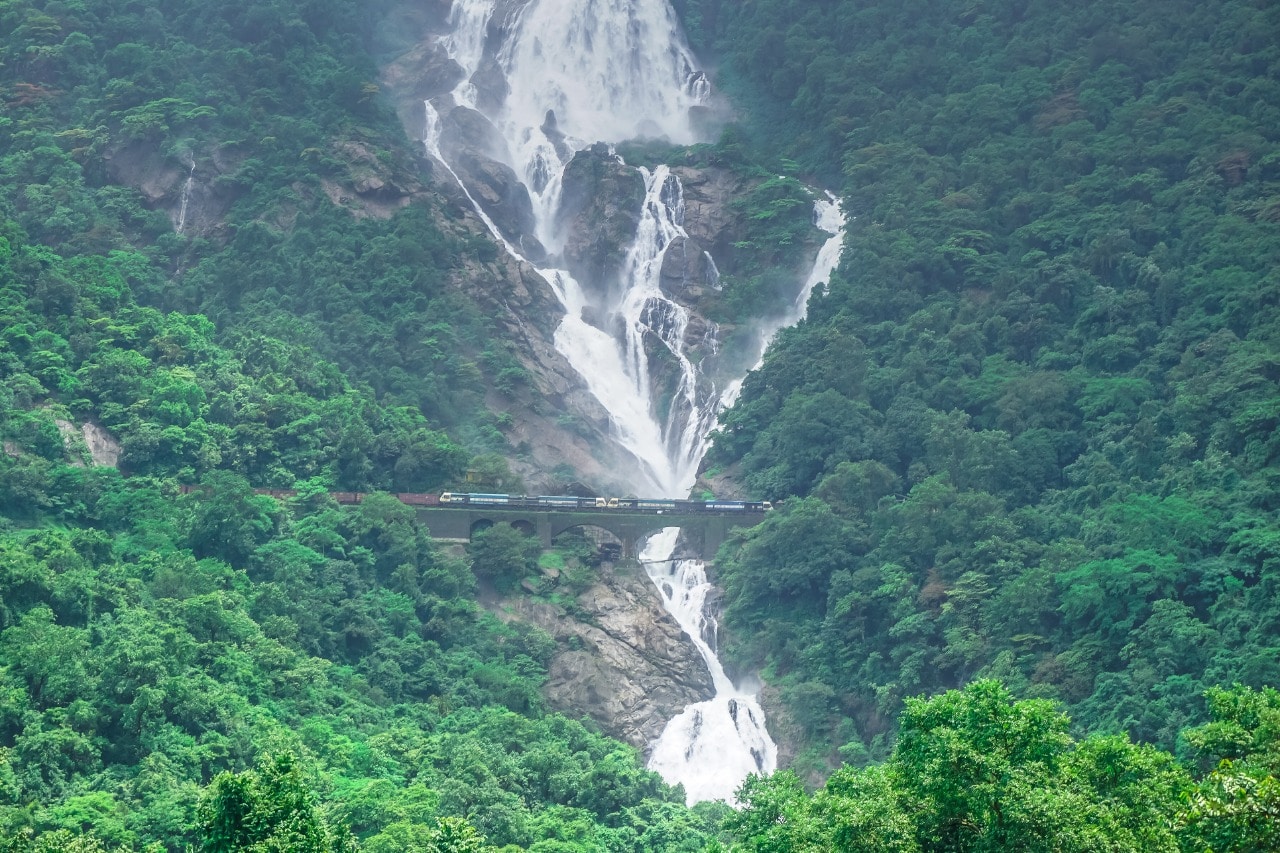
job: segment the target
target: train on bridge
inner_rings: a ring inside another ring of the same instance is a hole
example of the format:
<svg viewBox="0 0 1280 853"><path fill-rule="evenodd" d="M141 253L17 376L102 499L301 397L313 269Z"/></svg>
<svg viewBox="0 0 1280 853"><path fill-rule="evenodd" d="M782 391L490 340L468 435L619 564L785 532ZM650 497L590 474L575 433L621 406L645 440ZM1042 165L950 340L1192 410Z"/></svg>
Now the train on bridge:
<svg viewBox="0 0 1280 853"><path fill-rule="evenodd" d="M401 502L411 506L434 507L481 507L498 509L562 511L611 510L658 514L671 513L705 513L724 514L762 512L773 510L773 502L721 500L700 501L663 498L556 496L534 496L478 493L444 492L439 494L407 493L391 493ZM359 492L330 492L330 496L339 504L359 504L370 494ZM289 489L253 489L255 494L284 499L295 497L299 492ZM184 494L203 491L202 486L182 485L179 490Z"/></svg>
<svg viewBox="0 0 1280 853"><path fill-rule="evenodd" d="M660 498L553 496L519 496L500 494L456 493L446 492L439 495L439 503L443 505L494 506L520 509L573 510L596 509L611 510L616 509L655 513L672 512L683 513L716 512L758 512L772 510L772 503L767 501L742 501L722 500L700 501Z"/></svg>

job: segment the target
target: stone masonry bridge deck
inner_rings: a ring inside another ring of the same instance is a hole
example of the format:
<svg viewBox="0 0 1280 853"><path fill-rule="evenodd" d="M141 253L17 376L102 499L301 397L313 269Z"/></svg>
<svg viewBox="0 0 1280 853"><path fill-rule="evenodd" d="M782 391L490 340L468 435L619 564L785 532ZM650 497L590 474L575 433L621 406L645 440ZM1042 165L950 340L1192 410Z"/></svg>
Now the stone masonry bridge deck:
<svg viewBox="0 0 1280 853"><path fill-rule="evenodd" d="M701 510L691 512L640 510L626 508L574 509L549 509L470 505L454 507L418 507L419 518L428 528L433 538L468 541L474 533L498 522L506 522L530 535L537 535L544 547L550 547L554 538L562 532L579 527L597 527L609 532L622 541L623 557L634 558L643 539L668 527L681 527L683 532L684 551L696 553L707 559L712 558L732 528L752 526L762 521L767 511L750 509L729 511Z"/></svg>

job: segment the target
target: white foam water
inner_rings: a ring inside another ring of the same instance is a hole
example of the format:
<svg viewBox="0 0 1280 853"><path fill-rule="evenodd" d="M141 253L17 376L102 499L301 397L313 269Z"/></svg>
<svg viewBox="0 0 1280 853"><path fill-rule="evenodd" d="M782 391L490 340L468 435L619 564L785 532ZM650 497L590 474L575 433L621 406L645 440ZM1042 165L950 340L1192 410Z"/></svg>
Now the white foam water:
<svg viewBox="0 0 1280 853"><path fill-rule="evenodd" d="M707 608L707 597L714 591L706 576L705 565L701 560L671 559L681 530L671 527L650 538L639 556L667 609L692 640L707 665L713 681L715 697L689 706L669 722L651 752L649 766L669 781L683 783L688 804L715 799L733 800L735 792L750 774L768 774L776 768L777 749L766 728L764 714L757 697L759 685L735 685L726 674L716 654L717 622Z"/></svg>
<svg viewBox="0 0 1280 853"><path fill-rule="evenodd" d="M562 173L574 153L597 141L615 143L640 137L664 137L680 145L698 141L690 110L706 101L710 87L687 47L667 0L503 0L454 0L445 46L466 75L451 95L452 103L482 111L505 140L514 170L529 190L539 239L553 257L565 240L556 227ZM582 286L565 270L549 266L539 268L565 309L554 343L611 416L616 441L636 458L635 493L660 497L688 495L721 407L734 397L739 380L720 390L701 374L686 350L688 311L664 295L659 284L663 255L674 240L685 237L683 187L667 166L642 171L646 193L635 240L627 253L620 287L612 304L589 306ZM717 695L690 707L670 722L652 748L649 765L670 782L684 784L689 802L731 798L747 774L773 772L777 754L755 694L759 686L732 684L715 653L715 621L705 608L710 585L701 561L670 560L679 532L674 528L650 539L641 556L665 606L688 634L708 664ZM508 90L499 109L483 98L471 79L486 64L500 69ZM654 352L677 371L671 400L658 402L649 368ZM457 175L440 150L437 106L426 103L426 150L457 180ZM481 219L512 256L528 261L501 233L459 180ZM614 336L583 319L588 306L594 315L612 317L622 334ZM823 227L840 214L833 202L819 201ZM838 257L839 240L832 238L815 268ZM797 303L799 317L818 278L810 277ZM772 332L762 335L761 350Z"/></svg>

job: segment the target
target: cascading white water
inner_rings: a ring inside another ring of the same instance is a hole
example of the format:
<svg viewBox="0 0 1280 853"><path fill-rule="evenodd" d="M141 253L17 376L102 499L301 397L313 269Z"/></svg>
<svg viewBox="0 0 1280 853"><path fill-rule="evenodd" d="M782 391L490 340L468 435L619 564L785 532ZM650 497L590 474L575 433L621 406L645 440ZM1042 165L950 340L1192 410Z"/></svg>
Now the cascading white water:
<svg viewBox="0 0 1280 853"><path fill-rule="evenodd" d="M178 219L175 228L176 234L183 234L186 224L187 215L192 186L194 181L194 173L196 166L194 158L192 158L188 177L183 188Z"/></svg>
<svg viewBox="0 0 1280 853"><path fill-rule="evenodd" d="M699 400L699 373L686 352L685 337L689 316L686 308L666 297L660 287L662 260L668 246L678 237L688 237L683 227L683 188L665 164L652 172L642 169L646 182L646 195L640 223L624 264L623 281L629 283L618 311L626 320L624 346L625 367L634 384L634 393L644 399L651 399L646 338L654 335L678 365L680 379L664 423L660 424L660 434L667 464L663 495L687 495L696 477L697 468L706 449L706 438L715 422L717 410L715 394L706 394Z"/></svg>
<svg viewBox="0 0 1280 853"><path fill-rule="evenodd" d="M454 103L486 113L471 77L486 61L498 64L510 90L500 111L489 114L531 196L539 241L553 249L561 240L554 227L562 173L572 155L594 141L617 142L643 135L660 135L681 143L696 141L688 110L706 98L708 84L685 45L675 15L666 0L603 3L598 0L532 0L524 6L505 4L501 11L496 0L455 0L450 19L453 30L443 43L466 74L451 96ZM700 396L697 370L687 356L682 338L688 311L665 296L658 285L662 254L672 239L682 236L679 181L663 166L646 175L647 195L637 238L629 253L620 304L601 306L604 314L620 317L627 336L621 342L581 319L586 301L581 287L565 269L541 267L567 312L555 336L556 348L579 370L591 391L611 414L618 442L639 461L637 494L664 496L689 493L716 411L718 395L704 383ZM658 423L650 389L645 344L650 336L666 350L681 371L679 386L665 422ZM458 176L440 150L440 120L434 105L426 103L426 148L457 181ZM482 220L513 256L529 260L506 238L459 179ZM507 32L499 45L485 39L496 30Z"/></svg>
<svg viewBox="0 0 1280 853"><path fill-rule="evenodd" d="M827 284L839 261L843 242L846 219L835 196L828 192L825 199L815 201L814 216L814 225L830 235L820 249L810 273L790 308L785 314L759 329L759 348L760 358L748 373L758 369L762 364L764 354L773 337L783 328L792 326L805 316L809 300L815 288L820 284ZM730 407L736 402L745 375L730 382L721 396L720 403L721 411Z"/></svg>
<svg viewBox="0 0 1280 853"><path fill-rule="evenodd" d="M504 140L513 168L529 190L539 240L553 255L564 242L555 225L563 170L575 152L596 141L614 143L642 136L664 136L676 143L697 142L689 110L706 99L709 84L692 59L668 0L526 0L455 0L451 15L452 33L442 42L466 74L451 96L452 103L484 112ZM547 266L540 269L566 310L554 343L611 415L618 442L638 460L633 491L662 497L687 496L725 396L701 376L686 350L687 309L663 295L660 285L662 258L671 241L683 236L683 190L668 166L642 171L647 192L636 237L626 256L617 303L595 308L616 319L623 332L618 338L583 319L587 301L582 287L567 271ZM733 686L716 657L714 620L703 610L709 585L701 562L670 559L679 531L672 529L650 540L642 556L667 608L688 633L708 664L716 690L716 698L692 706L670 722L653 748L650 766L672 782L685 784L689 800L730 799L747 774L772 772L777 753L752 691ZM483 221L512 256L526 260L477 202L439 148L441 122L435 105L426 103L426 149L458 181ZM651 353L659 351L678 374L665 416L657 416L650 374ZM485 100L473 81L478 70L497 66L508 90L500 108ZM800 313L815 282L814 278L801 297Z"/></svg>
<svg viewBox="0 0 1280 853"><path fill-rule="evenodd" d="M648 766L670 782L684 784L688 804L715 799L732 800L737 789L750 774L768 774L776 768L777 749L765 726L765 715L757 700L759 685L735 685L726 674L716 654L717 622L707 610L707 596L713 591L701 560L671 559L680 532L679 528L669 528L650 538L640 556L666 607L692 640L708 666L716 693L712 699L691 705L668 723L652 750Z"/></svg>

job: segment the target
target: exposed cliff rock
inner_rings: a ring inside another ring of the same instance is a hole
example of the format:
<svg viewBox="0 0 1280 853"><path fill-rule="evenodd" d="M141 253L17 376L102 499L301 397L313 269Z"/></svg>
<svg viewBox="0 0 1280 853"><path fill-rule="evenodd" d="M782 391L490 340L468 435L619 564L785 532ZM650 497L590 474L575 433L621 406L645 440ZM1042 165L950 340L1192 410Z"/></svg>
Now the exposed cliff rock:
<svg viewBox="0 0 1280 853"><path fill-rule="evenodd" d="M677 236L668 247L662 259L660 284L664 293L683 304L694 304L701 300L709 290L714 290L718 287L720 275L717 266L702 245L691 239Z"/></svg>
<svg viewBox="0 0 1280 853"><path fill-rule="evenodd" d="M510 92L510 87L505 74L495 58L490 57L486 59L472 75L469 81L475 88L477 96L476 102L481 108L491 112L500 110Z"/></svg>
<svg viewBox="0 0 1280 853"><path fill-rule="evenodd" d="M477 111L466 107L453 107L442 121L440 147L461 182L507 240L533 262L540 262L545 256L545 251L535 236L536 224L528 190L512 168L506 164L510 159L505 143L487 118Z"/></svg>
<svg viewBox="0 0 1280 853"><path fill-rule="evenodd" d="M564 171L560 207L557 213L557 229L566 236L563 251L564 264L591 297L604 301L616 289L628 248L634 240L645 195L644 179L636 169L626 166L603 144L596 144L575 154Z"/></svg>
<svg viewBox="0 0 1280 853"><path fill-rule="evenodd" d="M412 139L421 139L425 120L424 102L448 94L462 79L465 72L448 54L444 47L435 41L425 41L416 45L382 69L381 87L389 93L402 123Z"/></svg>
<svg viewBox="0 0 1280 853"><path fill-rule="evenodd" d="M204 151L189 153L185 162L163 154L158 143L145 140L136 140L110 150L104 156L108 176L114 183L133 187L140 192L143 202L149 209L162 210L167 214L175 230L181 233L221 241L229 236L223 219L240 194L233 184L217 179L234 173L239 167L242 157L219 147Z"/></svg>
<svg viewBox="0 0 1280 853"><path fill-rule="evenodd" d="M412 198L421 194L423 190L422 184L402 168L393 167L382 160L376 151L363 143L349 140L339 140L330 147L336 160L343 164L345 173L321 179L322 188L332 203L348 208L356 217L388 218L411 202Z"/></svg>
<svg viewBox="0 0 1280 853"><path fill-rule="evenodd" d="M86 422L77 427L71 420L55 419L55 423L63 439L67 451L69 464L75 467L83 467L86 451L90 465L104 467L117 467L121 451L121 444L101 427L93 422Z"/></svg>
<svg viewBox="0 0 1280 853"><path fill-rule="evenodd" d="M767 684L762 687L758 700L765 713L770 734L777 748L777 768L782 769L791 767L799 751L799 745L805 742L803 732L793 716L789 707L783 702L780 689ZM806 773L806 782L818 786L825 781L823 774Z"/></svg>
<svg viewBox="0 0 1280 853"><path fill-rule="evenodd" d="M735 253L733 244L740 239L741 229L740 214L734 211L731 204L753 182L727 169L711 167L698 168L678 165L671 170L680 180L684 190L684 228L701 249L709 252L723 270L732 266Z"/></svg>
<svg viewBox="0 0 1280 853"><path fill-rule="evenodd" d="M574 611L538 599L520 598L501 602L500 615L538 625L556 638L559 649L550 664L545 694L551 707L572 715L584 715L598 722L605 731L643 749L657 738L667 721L689 704L711 698L714 691L707 668L674 620L663 610L657 592L637 564L604 565L599 569L599 580L576 597Z"/></svg>

